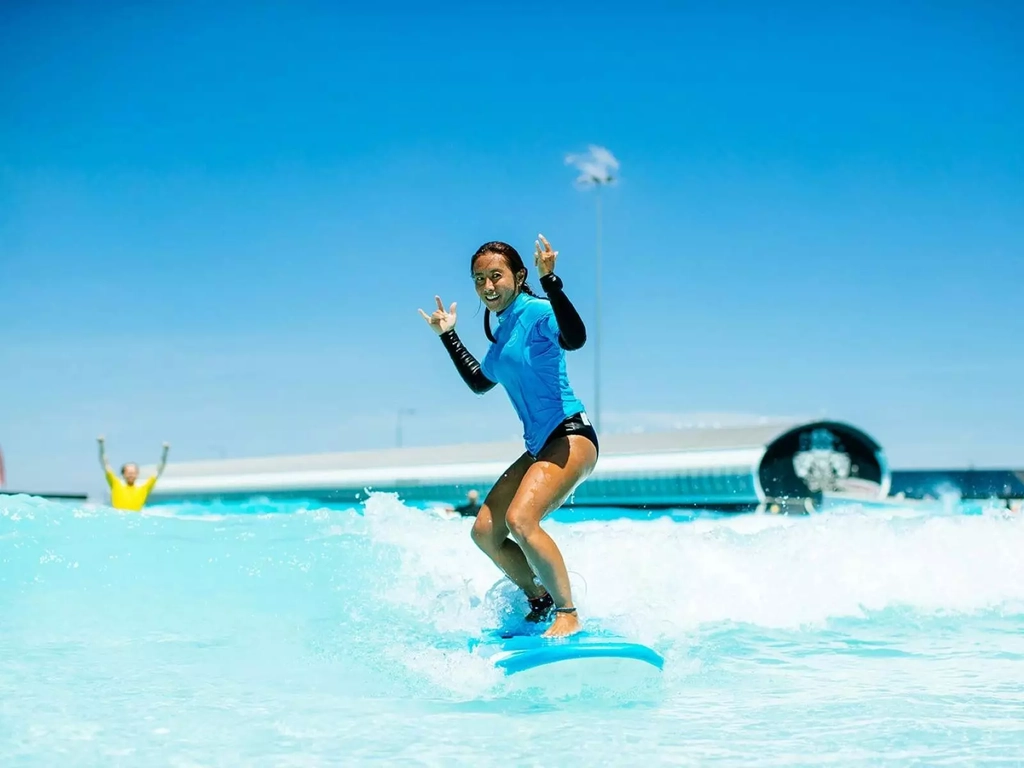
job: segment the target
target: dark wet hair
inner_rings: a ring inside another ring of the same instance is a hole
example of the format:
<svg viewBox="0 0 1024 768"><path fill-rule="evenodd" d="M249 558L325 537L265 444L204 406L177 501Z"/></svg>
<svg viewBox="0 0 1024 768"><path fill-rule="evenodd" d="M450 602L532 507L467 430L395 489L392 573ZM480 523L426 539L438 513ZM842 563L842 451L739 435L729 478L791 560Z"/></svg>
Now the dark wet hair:
<svg viewBox="0 0 1024 768"><path fill-rule="evenodd" d="M128 466L134 466L138 468L136 463L134 462L128 462L124 464L123 464L121 468L121 474L123 475L125 471Z"/></svg>
<svg viewBox="0 0 1024 768"><path fill-rule="evenodd" d="M498 241L491 241L480 246L474 254L471 260L471 272L478 258L486 254L494 254L501 256L512 273L514 278L521 272L529 273L520 255L514 247L504 242ZM491 331L489 322L490 310L485 307L484 324L485 335L491 343L495 343L495 339ZM531 296L537 296L526 282L524 278L519 290Z"/></svg>

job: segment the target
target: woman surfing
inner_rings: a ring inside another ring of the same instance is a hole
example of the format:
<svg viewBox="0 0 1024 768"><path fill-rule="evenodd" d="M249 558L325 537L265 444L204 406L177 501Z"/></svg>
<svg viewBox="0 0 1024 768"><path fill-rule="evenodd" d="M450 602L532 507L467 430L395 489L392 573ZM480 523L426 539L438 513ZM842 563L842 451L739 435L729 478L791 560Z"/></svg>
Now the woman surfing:
<svg viewBox="0 0 1024 768"><path fill-rule="evenodd" d="M540 623L555 615L544 637L565 637L581 630L564 560L556 544L540 525L594 469L599 453L598 438L568 380L564 352L581 348L587 339L584 323L564 292L561 279L553 272L557 254L542 234L535 243L535 263L546 300L535 295L526 282L527 270L518 252L509 244L495 241L482 245L471 258L471 272L477 293L485 306L484 331L491 344L481 365L456 335L456 303L446 310L440 297L436 297L437 309L429 316L420 308L420 314L440 337L465 383L479 395L501 383L523 425L526 450L493 485L478 513L471 534L476 545L527 595L531 608L527 620ZM492 312L498 319L497 328L492 331L490 319Z"/></svg>

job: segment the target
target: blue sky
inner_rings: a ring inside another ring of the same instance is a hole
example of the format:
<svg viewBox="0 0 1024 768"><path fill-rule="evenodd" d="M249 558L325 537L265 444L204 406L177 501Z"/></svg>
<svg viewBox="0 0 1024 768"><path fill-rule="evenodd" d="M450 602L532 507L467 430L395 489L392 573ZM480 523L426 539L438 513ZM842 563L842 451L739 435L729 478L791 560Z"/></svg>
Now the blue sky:
<svg viewBox="0 0 1024 768"><path fill-rule="evenodd" d="M468 275L468 257L485 240L506 239L528 254L539 231L561 252L557 270L588 323L594 318L594 198L576 187L563 157L593 144L608 147L621 161L621 182L604 196L603 419L605 430L668 426L699 412L835 417L851 421L880 439L895 466L1024 465L1022 277L1024 272L1024 23L1012 4L776 4L744 3L591 5L435 6L430 13L393 3L355 12L330 3L124 4L39 3L4 4L0 12L0 370L0 438L11 486L36 490L98 490L94 436L107 434L112 461L154 461L165 439L175 460L393 446L397 409L414 408L403 429L407 445L517 437L520 428L502 392L478 399L464 387L416 309L429 309L435 293L459 304L459 330L473 350L483 355L482 315ZM593 349L570 356L570 378L586 403L593 400Z"/></svg>

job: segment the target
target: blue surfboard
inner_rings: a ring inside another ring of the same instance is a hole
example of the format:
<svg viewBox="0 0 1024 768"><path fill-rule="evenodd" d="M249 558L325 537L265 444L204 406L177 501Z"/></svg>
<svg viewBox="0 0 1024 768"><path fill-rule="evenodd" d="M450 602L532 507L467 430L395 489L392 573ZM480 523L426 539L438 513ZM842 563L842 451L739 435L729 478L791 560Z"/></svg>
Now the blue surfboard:
<svg viewBox="0 0 1024 768"><path fill-rule="evenodd" d="M664 664L664 658L652 648L606 632L584 631L567 638L550 639L542 637L540 633L510 635L494 629L469 643L471 651L488 660L516 687L540 689L555 695L577 695L587 692L613 692L617 697L629 691L639 691L658 684Z"/></svg>

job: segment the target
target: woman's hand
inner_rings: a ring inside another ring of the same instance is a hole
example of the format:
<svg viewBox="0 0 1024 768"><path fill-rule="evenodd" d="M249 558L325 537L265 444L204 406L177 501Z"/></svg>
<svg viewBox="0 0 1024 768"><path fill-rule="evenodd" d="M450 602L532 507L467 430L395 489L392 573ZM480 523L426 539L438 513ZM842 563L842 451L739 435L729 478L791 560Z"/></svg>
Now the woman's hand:
<svg viewBox="0 0 1024 768"><path fill-rule="evenodd" d="M544 236L541 234L538 235L539 240L535 241L535 264L537 268L539 276L542 277L553 272L556 258L559 252L553 250Z"/></svg>
<svg viewBox="0 0 1024 768"><path fill-rule="evenodd" d="M436 334L440 335L454 328L456 324L456 304L454 301L447 312L439 296L434 296L438 307L431 315L427 315L422 309L418 309L420 313Z"/></svg>

